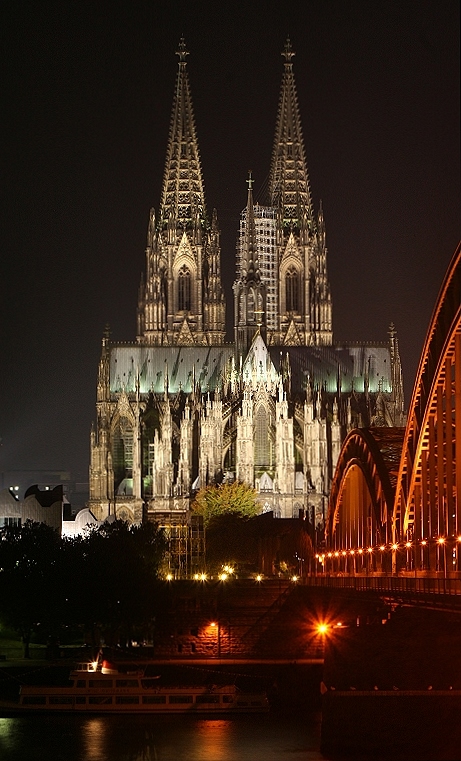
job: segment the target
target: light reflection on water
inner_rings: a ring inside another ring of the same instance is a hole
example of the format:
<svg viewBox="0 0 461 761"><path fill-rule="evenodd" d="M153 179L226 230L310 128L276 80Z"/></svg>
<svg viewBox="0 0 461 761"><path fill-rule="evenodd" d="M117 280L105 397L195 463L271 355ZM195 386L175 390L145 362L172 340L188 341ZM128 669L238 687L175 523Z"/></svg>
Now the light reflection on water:
<svg viewBox="0 0 461 761"><path fill-rule="evenodd" d="M106 733L106 725L103 717L92 717L87 720L86 726L82 727L83 731L82 736L86 761L99 761L105 757Z"/></svg>
<svg viewBox="0 0 461 761"><path fill-rule="evenodd" d="M184 716L160 716L156 717L136 716L83 717L79 716L38 716L7 718L0 719L0 761L319 761L324 758L319 752L319 727L314 717L292 716L275 716L270 714L221 718L203 718Z"/></svg>

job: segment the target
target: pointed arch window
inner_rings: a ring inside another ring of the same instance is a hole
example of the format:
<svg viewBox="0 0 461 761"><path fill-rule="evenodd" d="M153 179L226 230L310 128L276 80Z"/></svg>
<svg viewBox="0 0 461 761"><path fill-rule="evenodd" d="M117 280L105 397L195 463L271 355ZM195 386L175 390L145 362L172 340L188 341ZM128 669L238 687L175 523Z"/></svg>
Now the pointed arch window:
<svg viewBox="0 0 461 761"><path fill-rule="evenodd" d="M256 412L254 422L254 463L256 468L261 469L269 469L271 466L269 429L269 416L267 410L261 405Z"/></svg>
<svg viewBox="0 0 461 761"><path fill-rule="evenodd" d="M184 265L179 272L178 277L178 311L191 311L191 276L189 271Z"/></svg>
<svg viewBox="0 0 461 761"><path fill-rule="evenodd" d="M125 479L131 479L133 474L133 437L134 433L132 423L126 417L122 416L119 420L114 428L113 432L112 455L115 487L118 488L121 482Z"/></svg>
<svg viewBox="0 0 461 761"><path fill-rule="evenodd" d="M286 312L300 312L299 295L299 277L298 273L294 268L290 268L287 272L285 281L286 291Z"/></svg>
<svg viewBox="0 0 461 761"><path fill-rule="evenodd" d="M253 289L248 292L247 305L247 319L248 323L253 323L255 318L255 295Z"/></svg>

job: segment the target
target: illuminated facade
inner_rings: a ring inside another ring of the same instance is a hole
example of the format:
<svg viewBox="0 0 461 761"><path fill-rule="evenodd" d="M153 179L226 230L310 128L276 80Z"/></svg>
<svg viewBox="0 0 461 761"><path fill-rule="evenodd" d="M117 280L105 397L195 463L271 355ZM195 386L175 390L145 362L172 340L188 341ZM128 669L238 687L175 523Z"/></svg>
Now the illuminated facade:
<svg viewBox="0 0 461 761"><path fill-rule="evenodd" d="M91 434L90 509L100 521L110 514L136 523L147 517L168 526L188 527L193 535L190 501L199 486L236 478L257 488L262 510L273 510L277 517L294 517L303 509L313 524L322 525L332 476L345 433L356 426L403 424L403 389L398 344L392 327L387 342L344 346L333 343L331 298L326 263L325 227L321 210L315 218L311 200L290 47L287 43L271 170L268 206L254 204L251 176L248 182L247 204L241 218L234 287L234 343L224 342L225 305L221 280L219 231L216 210L209 224L186 65L187 52L182 40L159 214L150 213L146 254L146 272L139 291L137 341L122 344L113 342L107 331L103 338L97 388L96 423Z"/></svg>

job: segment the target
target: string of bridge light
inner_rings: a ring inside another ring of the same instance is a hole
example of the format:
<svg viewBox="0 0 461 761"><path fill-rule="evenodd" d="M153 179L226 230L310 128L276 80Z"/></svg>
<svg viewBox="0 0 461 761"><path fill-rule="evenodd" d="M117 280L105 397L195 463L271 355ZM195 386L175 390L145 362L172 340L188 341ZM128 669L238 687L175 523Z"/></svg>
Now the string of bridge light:
<svg viewBox="0 0 461 761"><path fill-rule="evenodd" d="M326 552L316 553L315 558L322 562L326 559L335 559L347 557L356 557L354 556L365 557L370 556L374 553L378 552L383 553L387 551L396 552L420 547L424 548L431 544L435 544L442 547L451 541L455 544L461 545L461 534L456 537L451 537L440 536L436 538L418 540L414 541L385 543L365 548L350 548L339 550L333 550Z"/></svg>

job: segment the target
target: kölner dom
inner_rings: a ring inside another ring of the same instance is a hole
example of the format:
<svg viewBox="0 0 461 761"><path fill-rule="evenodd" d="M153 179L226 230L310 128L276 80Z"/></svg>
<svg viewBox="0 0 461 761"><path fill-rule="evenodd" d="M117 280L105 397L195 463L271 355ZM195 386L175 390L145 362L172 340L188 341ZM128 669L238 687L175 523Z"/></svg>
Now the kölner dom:
<svg viewBox="0 0 461 761"><path fill-rule="evenodd" d="M276 518L304 517L320 531L326 514L329 488L343 439L351 428L369 426L402 426L404 421L402 374L396 335L391 325L387 342L340 345L333 341L332 306L328 276L325 226L322 211L315 215L311 198L290 43L285 45L279 106L276 120L267 205L254 204L251 176L238 234L234 296L234 342L225 342L225 301L221 278L220 234L216 209L208 216L186 60L188 53L181 39L162 192L158 211L151 210L148 224L145 273L141 278L137 311L137 337L132 342L114 342L107 331L103 337L97 387L96 422L91 434L90 491L89 508L98 521L114 516L132 523L155 519L168 530L179 571L197 560L201 551L193 552L196 528L190 506L199 487L237 479L256 488L262 512L271 511Z"/></svg>

